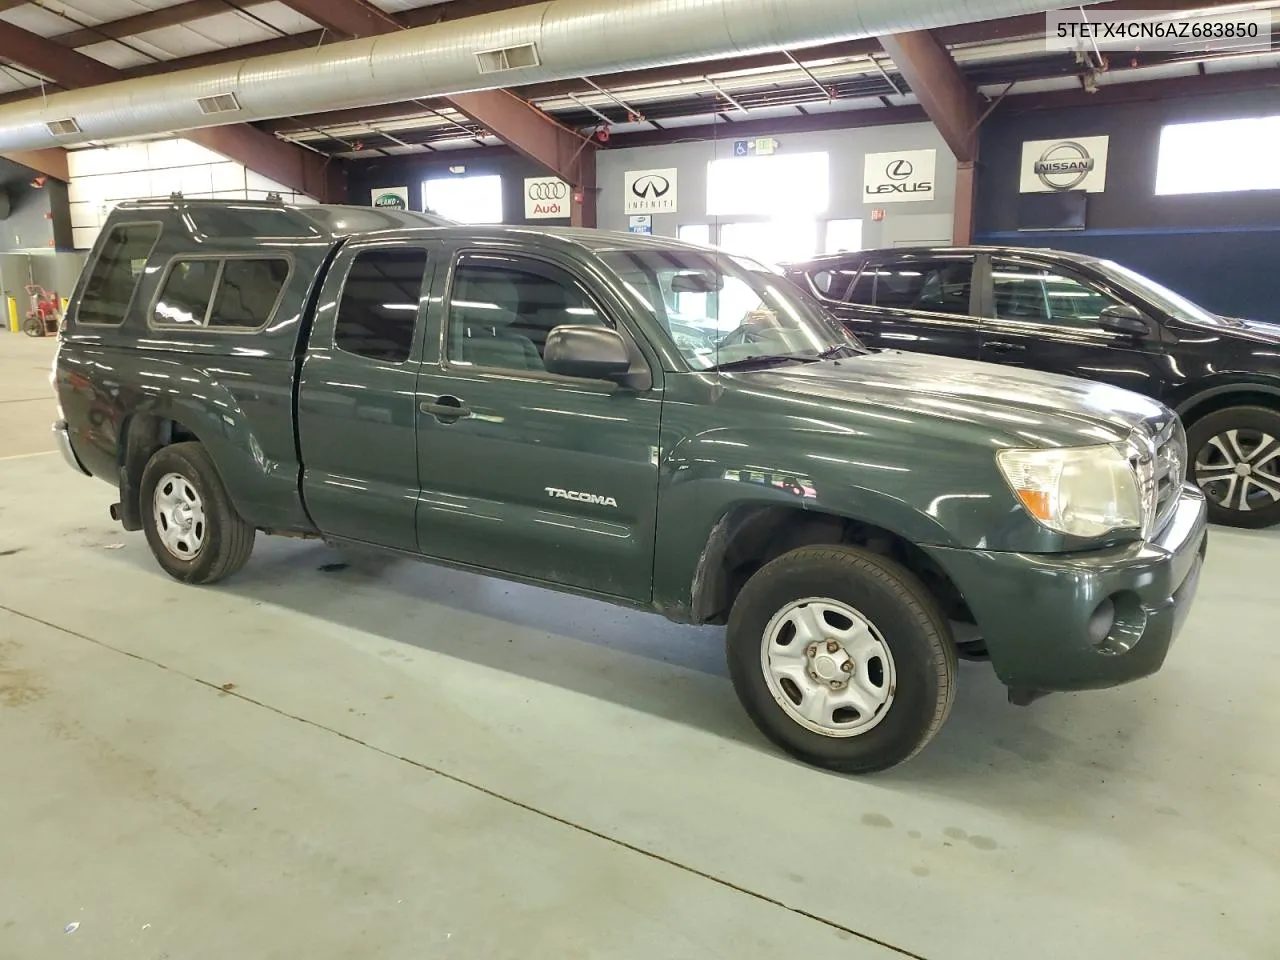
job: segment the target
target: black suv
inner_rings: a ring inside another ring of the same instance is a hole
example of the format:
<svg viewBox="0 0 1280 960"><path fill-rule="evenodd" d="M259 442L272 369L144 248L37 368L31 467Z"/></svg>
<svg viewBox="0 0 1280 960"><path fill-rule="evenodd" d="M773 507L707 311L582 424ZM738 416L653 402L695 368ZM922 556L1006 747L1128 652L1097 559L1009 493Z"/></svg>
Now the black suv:
<svg viewBox="0 0 1280 960"><path fill-rule="evenodd" d="M1190 455L1187 474L1207 493L1213 521L1240 527L1264 527L1280 522L1280 326L1218 316L1149 279L1114 262L1055 250L972 247L883 249L827 256L786 268L789 276L816 296L868 346L982 360L1098 380L1152 396L1178 411L1187 429Z"/></svg>

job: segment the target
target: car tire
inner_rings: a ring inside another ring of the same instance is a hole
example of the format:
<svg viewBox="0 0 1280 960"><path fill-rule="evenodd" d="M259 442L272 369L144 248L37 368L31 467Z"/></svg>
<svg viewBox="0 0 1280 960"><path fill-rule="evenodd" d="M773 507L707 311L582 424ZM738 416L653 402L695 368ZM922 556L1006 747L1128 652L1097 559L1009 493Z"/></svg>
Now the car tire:
<svg viewBox="0 0 1280 960"><path fill-rule="evenodd" d="M1238 406L1215 411L1193 422L1188 429L1188 478L1203 490L1208 500L1209 519L1214 523L1244 528L1260 528L1280 523L1280 412L1259 406Z"/></svg>
<svg viewBox="0 0 1280 960"><path fill-rule="evenodd" d="M791 551L765 565L746 582L730 613L726 640L729 671L743 707L763 734L789 754L810 764L847 773L869 773L897 765L916 755L939 732L953 705L958 657L942 612L918 579L900 564L866 550L847 546L808 546Z"/></svg>
<svg viewBox="0 0 1280 960"><path fill-rule="evenodd" d="M152 552L160 566L172 577L187 584L207 584L221 581L241 569L250 558L257 532L236 511L212 460L202 445L196 442L184 442L163 447L152 456L144 469L140 490L140 506L145 534Z"/></svg>

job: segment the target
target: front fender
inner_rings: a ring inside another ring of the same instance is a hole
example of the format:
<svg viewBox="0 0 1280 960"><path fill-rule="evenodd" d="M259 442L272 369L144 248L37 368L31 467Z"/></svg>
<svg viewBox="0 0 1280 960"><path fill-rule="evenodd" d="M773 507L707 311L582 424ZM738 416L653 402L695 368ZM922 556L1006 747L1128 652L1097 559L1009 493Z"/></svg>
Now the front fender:
<svg viewBox="0 0 1280 960"><path fill-rule="evenodd" d="M817 431L744 429L713 430L680 441L662 460L655 567L655 596L658 606L670 615L692 617L696 591L726 534L726 519L754 506L790 508L876 526L918 545L967 547L1022 535L1035 538L1028 519L997 473L993 457L975 456L974 448L961 446L925 451L903 440Z"/></svg>

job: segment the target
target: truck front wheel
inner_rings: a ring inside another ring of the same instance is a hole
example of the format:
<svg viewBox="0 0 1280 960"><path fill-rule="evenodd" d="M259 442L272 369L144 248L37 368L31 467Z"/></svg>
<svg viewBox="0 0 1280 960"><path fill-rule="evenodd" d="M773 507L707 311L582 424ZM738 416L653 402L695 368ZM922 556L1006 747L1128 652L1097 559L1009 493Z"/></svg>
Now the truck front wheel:
<svg viewBox="0 0 1280 960"><path fill-rule="evenodd" d="M755 725L774 743L804 762L844 772L863 773L884 769L911 758L931 740L945 722L954 698L957 655L941 611L920 582L904 567L877 554L848 546L811 546L792 551L763 566L743 587L730 614L727 633L728 664L736 692Z"/></svg>
<svg viewBox="0 0 1280 960"><path fill-rule="evenodd" d="M213 583L228 577L244 566L252 552L256 531L237 514L211 459L198 442L184 442L163 447L152 456L143 473L140 490L143 525L150 549L161 567L174 578L190 584Z"/></svg>

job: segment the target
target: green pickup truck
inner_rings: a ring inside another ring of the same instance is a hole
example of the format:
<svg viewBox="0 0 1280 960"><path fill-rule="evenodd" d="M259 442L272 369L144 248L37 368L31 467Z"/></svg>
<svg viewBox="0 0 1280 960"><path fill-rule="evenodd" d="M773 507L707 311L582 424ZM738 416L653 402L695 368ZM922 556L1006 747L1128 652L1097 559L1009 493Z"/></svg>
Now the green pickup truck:
<svg viewBox="0 0 1280 960"><path fill-rule="evenodd" d="M803 292L749 260L663 239L592 231L457 226L406 211L171 199L125 203L109 216L72 300L53 370L60 418L54 428L70 465L118 489L111 513L127 530L143 530L158 564L173 577L195 585L219 581L244 567L258 533L320 538L345 548L371 548L654 611L676 622L726 624L728 667L741 702L764 735L803 761L852 773L882 769L912 757L938 732L952 705L959 658L989 660L1017 704L1046 692L1113 686L1157 671L1192 602L1206 547L1205 497L1183 481L1186 439L1169 409L1139 395L1086 381L914 354L869 351Z"/></svg>

